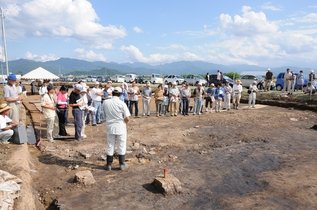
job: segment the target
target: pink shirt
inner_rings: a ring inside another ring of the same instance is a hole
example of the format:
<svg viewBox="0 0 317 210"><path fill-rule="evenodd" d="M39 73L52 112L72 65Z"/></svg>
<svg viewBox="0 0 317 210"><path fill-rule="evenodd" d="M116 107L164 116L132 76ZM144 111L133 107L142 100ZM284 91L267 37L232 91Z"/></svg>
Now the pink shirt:
<svg viewBox="0 0 317 210"><path fill-rule="evenodd" d="M63 102L67 102L67 98L66 98L65 94L61 93L63 92L58 92L57 97L57 101ZM67 104L58 104L58 108L65 109L67 106Z"/></svg>

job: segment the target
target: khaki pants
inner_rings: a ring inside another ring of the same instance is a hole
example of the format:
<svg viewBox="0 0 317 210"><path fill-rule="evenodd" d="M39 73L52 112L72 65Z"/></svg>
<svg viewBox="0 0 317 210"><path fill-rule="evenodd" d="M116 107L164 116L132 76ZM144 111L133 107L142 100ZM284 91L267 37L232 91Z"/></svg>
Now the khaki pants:
<svg viewBox="0 0 317 210"><path fill-rule="evenodd" d="M266 91L270 91L271 85L271 81L273 80L266 80L265 83L265 89L264 90Z"/></svg>
<svg viewBox="0 0 317 210"><path fill-rule="evenodd" d="M59 123L58 118L56 115L55 117L47 118L46 117L47 129L47 137L48 141L53 141L55 136L57 136L59 131Z"/></svg>
<svg viewBox="0 0 317 210"><path fill-rule="evenodd" d="M240 92L239 94L235 94L234 93L232 102L235 109L236 108L239 106L241 97L241 96Z"/></svg>
<svg viewBox="0 0 317 210"><path fill-rule="evenodd" d="M9 104L7 105L11 107L9 114L9 118L17 122L21 121L20 120L20 103L12 102L6 103Z"/></svg>
<svg viewBox="0 0 317 210"><path fill-rule="evenodd" d="M177 116L177 102L170 102L170 115L173 116L175 116L173 115Z"/></svg>

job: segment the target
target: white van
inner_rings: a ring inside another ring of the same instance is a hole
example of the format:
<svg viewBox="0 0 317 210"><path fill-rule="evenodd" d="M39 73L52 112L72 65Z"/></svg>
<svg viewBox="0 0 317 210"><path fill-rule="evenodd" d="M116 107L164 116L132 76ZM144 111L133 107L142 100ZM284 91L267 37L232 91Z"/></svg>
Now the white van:
<svg viewBox="0 0 317 210"><path fill-rule="evenodd" d="M121 75L115 75L111 77L112 82L120 83L124 82L125 78Z"/></svg>
<svg viewBox="0 0 317 210"><path fill-rule="evenodd" d="M154 84L162 84L163 82L162 75L158 74L152 73L151 78L151 83Z"/></svg>
<svg viewBox="0 0 317 210"><path fill-rule="evenodd" d="M124 81L127 82L132 83L134 81L136 81L134 80L138 77L137 76L136 74L126 74L125 79Z"/></svg>

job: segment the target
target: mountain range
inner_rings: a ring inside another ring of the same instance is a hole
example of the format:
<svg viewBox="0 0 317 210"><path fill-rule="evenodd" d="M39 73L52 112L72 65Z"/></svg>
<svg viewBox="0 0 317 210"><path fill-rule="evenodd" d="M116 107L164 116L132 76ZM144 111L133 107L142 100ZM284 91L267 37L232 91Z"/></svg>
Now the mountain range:
<svg viewBox="0 0 317 210"><path fill-rule="evenodd" d="M200 61L181 61L158 65L151 65L139 62L131 63L125 63L105 62L99 61L91 62L83 60L67 58L60 58L60 59L53 61L42 62L24 59L15 60L9 61L9 71L18 74L24 74L38 67L42 67L57 75L105 75L122 74L133 73L143 75L148 75L152 73L169 74L177 74L181 75L188 74L205 74L208 72L213 75L218 69L224 73L231 72L235 72L239 73L251 71L261 74L265 73L268 67L263 67L252 65L231 65L229 66ZM283 67L271 68L274 75L276 75L280 72L284 72L288 67L293 71L298 72L302 69L307 75L312 68L304 67L306 68L287 66L281 66ZM3 72L5 73L5 64L2 63Z"/></svg>

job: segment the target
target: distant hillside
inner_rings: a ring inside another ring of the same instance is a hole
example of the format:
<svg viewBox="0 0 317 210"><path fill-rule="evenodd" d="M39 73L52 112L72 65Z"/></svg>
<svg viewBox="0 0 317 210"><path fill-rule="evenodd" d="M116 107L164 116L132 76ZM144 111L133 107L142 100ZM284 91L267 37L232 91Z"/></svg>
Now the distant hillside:
<svg viewBox="0 0 317 210"><path fill-rule="evenodd" d="M91 62L82 60L66 58L61 58L57 60L45 62L39 62L31 60L22 59L9 61L9 71L15 73L21 72L24 74L38 67L42 67L57 75L104 75L123 74L132 73L146 75L153 73L168 74L205 74L208 72L211 74L215 73L219 68L223 73L230 72L236 72L240 73L244 71L266 71L268 67L263 67L251 65L232 65L228 66L200 61L179 61L155 66L144 63L137 62L135 63L123 63L121 64L113 62L103 62L99 61L95 62ZM311 68L289 67L282 66L284 67L271 68L275 76L280 72L285 71L287 67L296 72L302 69L307 74Z"/></svg>

